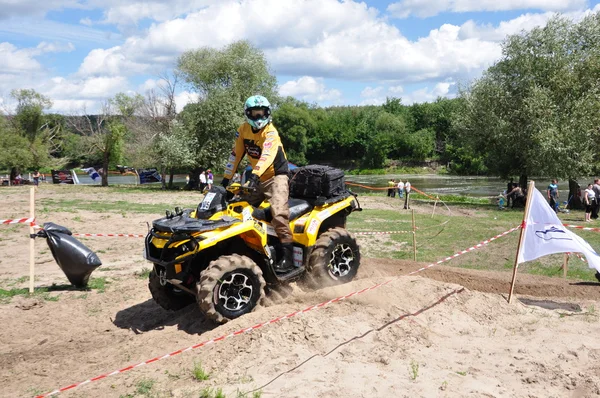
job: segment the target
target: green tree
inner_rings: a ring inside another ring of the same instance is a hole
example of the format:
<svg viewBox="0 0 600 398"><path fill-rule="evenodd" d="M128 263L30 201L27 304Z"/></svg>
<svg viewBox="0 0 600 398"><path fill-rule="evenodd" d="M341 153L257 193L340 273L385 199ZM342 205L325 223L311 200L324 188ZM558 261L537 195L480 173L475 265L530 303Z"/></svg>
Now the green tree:
<svg viewBox="0 0 600 398"><path fill-rule="evenodd" d="M316 123L307 103L288 98L277 109L273 115L273 121L280 134L288 159L292 162L298 165L304 165L307 163L306 154L308 147L308 137L312 132L313 136L316 128Z"/></svg>
<svg viewBox="0 0 600 398"><path fill-rule="evenodd" d="M108 173L110 166L119 163L123 160L124 148L124 143L129 130L125 124L128 117L133 117L137 110L134 106L139 106L139 96L131 97L119 92L115 97L110 99L103 104L101 113L97 115L78 115L67 118L68 122L72 128L80 134L84 136L83 143L92 159L97 159L101 162L102 168L102 186L108 186Z"/></svg>
<svg viewBox="0 0 600 398"><path fill-rule="evenodd" d="M208 47L184 52L178 59L177 66L186 81L191 84L202 97L214 92L224 90L237 95L232 98L242 104L250 96L259 94L268 98L271 102L275 102L277 95L276 89L277 85L276 79L270 69L263 52L246 41L237 41L221 49L215 49Z"/></svg>
<svg viewBox="0 0 600 398"><path fill-rule="evenodd" d="M197 165L222 169L233 144L234 132L243 121L243 103L249 96L259 94L266 96L273 103L277 103L276 81L262 52L247 41L238 41L221 49L203 48L185 52L178 59L177 68L187 82L198 92L200 100L196 103L187 105L183 112L182 121L186 129L195 133L195 149Z"/></svg>
<svg viewBox="0 0 600 398"><path fill-rule="evenodd" d="M523 185L531 174L561 177L573 177L590 173L597 158L597 143L599 138L600 112L600 13L588 16L578 24L561 17L552 18L544 28L536 28L529 32L510 36L503 42L503 54L501 60L487 70L482 77L461 93L461 108L457 115L456 125L465 144L471 146L474 152L484 154L485 166L493 173L503 177L518 174Z"/></svg>
<svg viewBox="0 0 600 398"><path fill-rule="evenodd" d="M31 154L31 163L22 167L29 168L39 168L50 164L50 138L54 132L49 128L43 111L52 107L52 101L47 97L39 93L32 89L11 90L11 96L17 103L14 116L12 120L17 132L24 136L29 142L27 146Z"/></svg>
<svg viewBox="0 0 600 398"><path fill-rule="evenodd" d="M19 127L30 141L33 142L40 132L41 128L44 123L44 110L52 107L52 101L47 97L39 93L32 89L11 90L11 95L17 102L15 120Z"/></svg>
<svg viewBox="0 0 600 398"><path fill-rule="evenodd" d="M0 116L0 169L10 169L14 168L19 169L31 167L34 161L32 151L29 149L31 144L27 138L21 134L7 121L5 117Z"/></svg>

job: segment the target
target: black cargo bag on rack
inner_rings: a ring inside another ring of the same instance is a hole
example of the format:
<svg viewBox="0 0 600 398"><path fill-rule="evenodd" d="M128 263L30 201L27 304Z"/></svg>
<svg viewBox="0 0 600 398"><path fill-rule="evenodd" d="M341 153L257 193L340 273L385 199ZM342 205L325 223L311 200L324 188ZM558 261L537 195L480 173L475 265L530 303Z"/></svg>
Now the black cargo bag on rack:
<svg viewBox="0 0 600 398"><path fill-rule="evenodd" d="M46 238L48 245L55 260L59 266L73 285L80 288L87 286L88 281L91 274L94 270L102 264L95 252L73 237L71 231L64 227L53 223L44 223L44 229L38 232L37 236Z"/></svg>
<svg viewBox="0 0 600 398"><path fill-rule="evenodd" d="M344 195L346 191L344 173L343 171L329 166L319 165L309 165L296 168L290 172L290 184L289 189L291 197L304 198L316 198L321 197L326 198L330 198Z"/></svg>

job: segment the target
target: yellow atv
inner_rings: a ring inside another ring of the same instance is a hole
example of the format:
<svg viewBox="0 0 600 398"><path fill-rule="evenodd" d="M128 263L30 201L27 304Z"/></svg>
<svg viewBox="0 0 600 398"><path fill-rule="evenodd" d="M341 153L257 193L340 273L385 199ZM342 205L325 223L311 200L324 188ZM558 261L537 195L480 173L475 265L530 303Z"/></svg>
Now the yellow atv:
<svg viewBox="0 0 600 398"><path fill-rule="evenodd" d="M228 203L227 198L240 193L240 184L233 184L227 189L216 185L208 192L196 210L176 208L174 213L167 211L167 216L154 221L145 241L145 258L155 265L149 276L149 288L155 301L162 307L169 310L178 310L196 301L207 318L222 323L252 311L265 295L265 289L300 279L311 287L316 287L349 282L355 277L360 263L359 247L354 237L345 229L346 218L352 211L362 210L355 195L348 191L331 198L289 198L290 224L294 240L294 268L284 273L276 272L275 265L284 252L272 226L269 203L264 202L257 208L235 196Z"/></svg>

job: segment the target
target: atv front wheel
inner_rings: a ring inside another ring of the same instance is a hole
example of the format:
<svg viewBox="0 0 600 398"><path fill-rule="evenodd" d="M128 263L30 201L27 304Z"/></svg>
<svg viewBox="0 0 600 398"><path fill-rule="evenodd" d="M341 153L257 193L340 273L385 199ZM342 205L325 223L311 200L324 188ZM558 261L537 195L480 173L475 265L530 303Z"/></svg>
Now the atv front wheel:
<svg viewBox="0 0 600 398"><path fill-rule="evenodd" d="M185 292L178 289L171 284L165 281L161 284L161 279L154 268L150 273L148 286L154 300L158 304L164 309L174 311L180 310L194 302L193 296Z"/></svg>
<svg viewBox="0 0 600 398"><path fill-rule="evenodd" d="M263 295L266 284L261 270L254 261L245 256L235 254L227 256L222 256L211 262L207 268L200 275L200 281L197 285L197 299L200 309L207 318L219 323L223 323L252 311L258 304Z"/></svg>
<svg viewBox="0 0 600 398"><path fill-rule="evenodd" d="M308 271L306 277L307 282L312 288L316 288L346 283L351 281L356 275L360 264L360 250L355 238L346 230L338 227L339 228L333 228L322 234L317 240L308 261L307 267Z"/></svg>

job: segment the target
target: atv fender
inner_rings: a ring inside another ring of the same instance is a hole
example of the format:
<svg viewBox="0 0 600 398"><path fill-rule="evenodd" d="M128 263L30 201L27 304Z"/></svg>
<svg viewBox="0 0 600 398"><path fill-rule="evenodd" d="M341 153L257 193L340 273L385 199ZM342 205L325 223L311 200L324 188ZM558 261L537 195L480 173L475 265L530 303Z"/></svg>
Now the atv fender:
<svg viewBox="0 0 600 398"><path fill-rule="evenodd" d="M351 196L335 204L315 208L311 213L302 219L306 218L305 227L305 233L294 234L294 241L295 241L309 247L314 245L317 239L321 226L323 222L339 212L349 208L354 209L358 207L358 204L355 198Z"/></svg>
<svg viewBox="0 0 600 398"><path fill-rule="evenodd" d="M206 238L200 241L198 251L201 251L213 246L220 242L236 237L240 237L242 239L251 247L266 255L264 256L271 257L267 245L267 232L265 223L254 220L248 220L221 231L213 231L205 233L202 236Z"/></svg>

